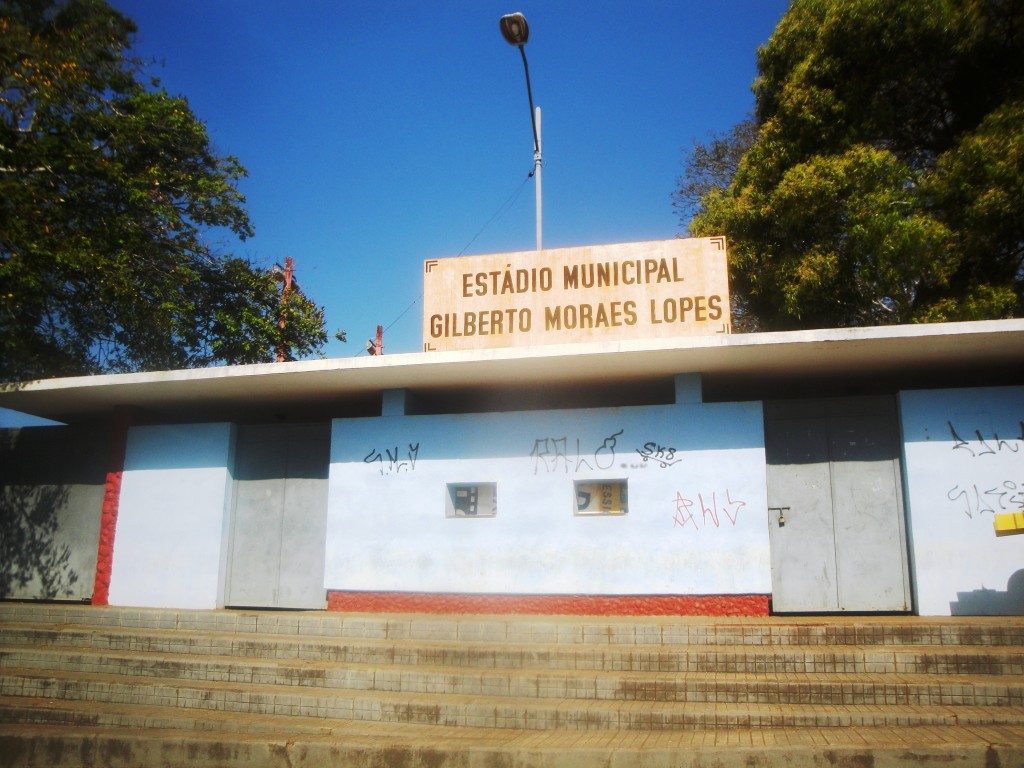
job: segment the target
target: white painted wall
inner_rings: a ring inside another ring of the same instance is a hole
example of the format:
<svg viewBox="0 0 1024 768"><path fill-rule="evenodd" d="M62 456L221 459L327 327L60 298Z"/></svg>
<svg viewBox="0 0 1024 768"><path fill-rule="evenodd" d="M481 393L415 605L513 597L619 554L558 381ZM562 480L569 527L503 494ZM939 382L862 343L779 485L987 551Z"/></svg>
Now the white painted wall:
<svg viewBox="0 0 1024 768"><path fill-rule="evenodd" d="M109 600L111 605L186 608L214 608L220 603L222 550L226 513L230 501L233 429L229 423L133 427L129 432L116 533Z"/></svg>
<svg viewBox="0 0 1024 768"><path fill-rule="evenodd" d="M1020 510L1024 504L1024 387L1006 387L902 392L900 398L911 549L916 586L918 611L924 615L970 614L996 612L1024 613L1024 536L995 537L993 526L994 513Z"/></svg>
<svg viewBox="0 0 1024 768"><path fill-rule="evenodd" d="M766 508L762 410L759 402L436 416L397 416L333 421L325 578L327 589L561 594L769 594L771 583ZM629 514L618 517L575 517L574 479L628 479ZM445 518L446 483L497 482L498 512L494 518ZM669 467L643 458L639 452L649 441L674 450Z"/></svg>

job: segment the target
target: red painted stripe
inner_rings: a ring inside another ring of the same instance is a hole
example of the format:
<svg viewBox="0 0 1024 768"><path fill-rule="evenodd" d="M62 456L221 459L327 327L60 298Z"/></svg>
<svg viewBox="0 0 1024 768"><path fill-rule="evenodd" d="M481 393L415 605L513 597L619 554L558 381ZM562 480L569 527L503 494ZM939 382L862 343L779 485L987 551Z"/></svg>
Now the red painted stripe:
<svg viewBox="0 0 1024 768"><path fill-rule="evenodd" d="M130 423L129 413L119 409L115 414L112 422L104 494L101 512L100 532L93 592L91 600L93 605L108 605L117 517L119 509L120 494L126 451L127 436Z"/></svg>
<svg viewBox="0 0 1024 768"><path fill-rule="evenodd" d="M400 592L361 592L328 590L328 610L350 612L440 613L451 614L524 614L645 616L666 615L711 616L768 616L770 595L539 595L479 594Z"/></svg>

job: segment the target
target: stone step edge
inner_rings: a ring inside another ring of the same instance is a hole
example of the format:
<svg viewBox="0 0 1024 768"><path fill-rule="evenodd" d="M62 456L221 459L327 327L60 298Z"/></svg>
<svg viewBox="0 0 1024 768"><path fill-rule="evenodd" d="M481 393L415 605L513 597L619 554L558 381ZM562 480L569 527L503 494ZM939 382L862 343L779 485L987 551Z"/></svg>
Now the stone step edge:
<svg viewBox="0 0 1024 768"><path fill-rule="evenodd" d="M728 744L707 745L709 734L701 731L649 733L641 746L624 745L618 732L588 731L540 733L488 728L412 725L397 723L375 723L350 721L345 723L332 734L314 738L318 741L334 742L343 737L347 741L369 743L376 741L377 734L365 732L366 726L377 726L388 743L399 746L420 743L426 746L441 746L450 741L481 744L487 741L501 742L503 746L564 750L598 747L644 751L651 749L691 750L702 747L718 752L760 746L773 751L791 746L876 748L887 747L916 750L925 745L945 749L955 745L1017 746L1024 753L1024 726L1006 725L980 726L916 726L865 728L855 733L836 729L824 733L814 728L782 728L778 745L767 744L762 729L741 729L713 734ZM96 728L93 735L132 736L117 728ZM829 759L813 765L859 766L872 764ZM0 734L9 735L24 730L19 726L0 723ZM181 732L162 729L146 729L154 736L181 736ZM31 730L38 732L61 732L62 728L40 724ZM264 734L240 734L240 740L263 740ZM933 760L937 764L958 764L954 759ZM213 732L208 734L212 738L231 733ZM1013 767L1016 762L995 764ZM768 765L764 763L751 762L744 765ZM280 738L292 738L286 731Z"/></svg>
<svg viewBox="0 0 1024 768"><path fill-rule="evenodd" d="M266 733L289 733L315 736L329 734L334 730L333 722L317 717L244 713L222 710L201 710L153 705L139 705L89 700L48 699L14 696L0 696L0 727L16 723L73 727L160 728L172 727L180 732L239 731L258 731ZM161 723L174 722L174 725L153 725L154 721ZM55 719L37 719L48 714ZM95 718L102 722L88 722Z"/></svg>
<svg viewBox="0 0 1024 768"><path fill-rule="evenodd" d="M204 709L200 710L152 705L145 706L93 701L73 701L0 696L0 729L17 725L68 728L159 730L172 729L179 734L189 732L199 735L212 733L286 735L291 739L329 737L343 731L346 737L392 739L417 735L401 731L419 731L418 737L428 743L436 743L440 731L449 739L473 740L483 738L494 740L496 730L501 735L510 730L460 726L428 725L360 720L329 720L324 718L296 715L279 715ZM1024 724L976 727L1018 729L1024 745ZM784 728L788 734L800 734L800 728ZM945 725L944 728L966 729L970 726ZM922 729L931 726L904 726ZM700 733L699 728L685 733ZM436 733L422 733L426 728ZM754 729L760 734L764 729Z"/></svg>
<svg viewBox="0 0 1024 768"><path fill-rule="evenodd" d="M932 728L908 742L903 728L887 740L864 744L817 737L800 740L788 731L786 743L767 745L732 733L729 744L709 744L705 734L682 740L675 732L671 742L645 740L642 745L620 743L585 732L570 739L561 733L542 738L532 734L475 742L436 740L425 742L394 738L385 743L336 737L316 739L251 735L245 738L149 731L142 733L113 729L68 732L58 728L11 729L0 726L0 745L8 768L58 764L70 768L101 764L175 765L259 768L287 765L401 766L405 768L482 768L499 765L530 765L536 768L605 768L612 763L622 768L684 764L690 768L721 768L725 766L809 766L834 765L855 766L884 765L888 768L914 768L935 764L1003 766L1024 765L1024 740L1016 731L1007 738L987 738L968 730L956 742L928 739L937 729Z"/></svg>
<svg viewBox="0 0 1024 768"><path fill-rule="evenodd" d="M1024 676L1016 673L966 673L791 671L760 672L617 670L582 668L556 669L481 667L389 662L386 666L373 662L296 659L266 659L217 655L179 654L158 652L24 646L0 646L0 674L11 668L51 673L55 671L123 676L119 671L92 672L70 669L63 657L87 657L109 665L137 662L168 662L198 669L208 666L235 667L264 670L311 670L367 672L445 677L537 680L585 679L659 683L685 682L692 685L732 685L745 683L764 686L906 686L929 687L957 686L1004 687L1024 692ZM17 659L9 665L6 655L19 653L57 657L56 661L66 663L56 667L32 665L30 659ZM182 680L179 675L129 675L152 681ZM334 686L292 683L296 689L345 688L343 684ZM189 682L208 682L189 677Z"/></svg>
<svg viewBox="0 0 1024 768"><path fill-rule="evenodd" d="M80 627L58 629L44 624L2 624L0 628L0 648L7 644L6 637L12 634L31 632L61 638L145 638L171 641L176 639L226 641L241 645L274 647L315 646L351 647L360 644L376 648L415 649L476 653L529 654L558 652L574 654L599 653L685 655L713 653L735 655L765 654L775 656L783 653L838 655L873 653L882 654L1004 656L1024 658L1024 646L1006 645L852 644L839 645L817 644L803 645L793 644L621 643L598 644L567 642L546 643L537 641L445 640L411 638L343 637L324 635L255 635L254 639L247 639L250 633L105 627L99 630ZM203 646L199 641L189 645Z"/></svg>
<svg viewBox="0 0 1024 768"><path fill-rule="evenodd" d="M143 695L141 688L164 689L178 700L186 693L185 700L209 701L212 693L239 696L235 702L241 707L241 697L271 698L270 704L309 709L327 709L330 701L351 703L354 712L359 704L370 703L408 709L477 708L486 713L502 712L506 720L528 711L563 713L578 711L613 713L630 710L661 716L695 714L741 720L750 715L773 718L821 716L829 720L855 715L895 719L898 726L900 719L931 718L951 724L984 721L1024 724L1024 706L948 705L776 704L712 702L680 702L584 699L541 699L446 693L409 693L382 691L324 691L320 689L299 689L285 686L208 682L201 686L156 684L146 678L119 678L111 681L102 675L78 674L61 678L50 675L35 675L29 671L16 677L52 683L58 687L69 682L84 685L86 693L99 694L101 687L107 686L109 696L136 695L141 698L163 695L155 691ZM3 693L6 698L54 698L45 696ZM165 706L146 702L136 702L136 706ZM183 709L207 709L186 705L174 705ZM209 709L245 713L252 710ZM359 719L332 716L328 719ZM106 698L85 699L114 702ZM832 727L823 723L813 727ZM278 713L256 712L261 715Z"/></svg>
<svg viewBox="0 0 1024 768"><path fill-rule="evenodd" d="M944 633L958 636L949 643L927 643L939 645L983 645L990 642L982 633L994 629L1013 638L1011 645L1024 645L1024 619L1009 617L970 623L915 618L903 624L880 620L850 624L830 622L819 617L807 622L764 622L756 624L684 621L685 617L669 621L646 621L642 618L621 617L615 622L607 617L576 617L566 620L527 616L511 622L507 617L454 618L441 615L393 615L342 614L339 618L326 612L289 617L281 612L182 611L154 609L114 609L92 608L86 611L110 611L109 616L117 621L97 622L101 616L81 615L58 617L43 617L40 623L125 629L150 628L184 631L213 631L245 634L322 636L326 622L332 636L365 637L368 631L376 636L413 631L413 626L425 636L412 639L442 639L472 642L503 628L492 640L496 642L509 640L509 627L549 627L540 634L572 636L567 642L588 642L587 631L592 635L608 634L607 640L598 644L635 644L637 635L650 638L654 629L698 630L694 634L734 635L742 645L745 635L762 640L775 632L780 638L794 632L821 636L819 645L861 644L856 634L876 634L907 625L919 633L942 637ZM149 611L153 614L148 622L130 614ZM918 645L917 640L910 642L887 642L883 644ZM479 630L479 625L489 625L490 631ZM634 640L620 639L631 632ZM6 617L0 602L0 619ZM170 614L172 618L160 618L161 613ZM5 623L24 623L16 619ZM203 623L218 625L211 628Z"/></svg>
<svg viewBox="0 0 1024 768"><path fill-rule="evenodd" d="M652 674L720 673L714 667L733 667L736 674L806 674L808 666L822 668L815 674L929 674L940 680L963 675L998 677L1024 666L1024 654L995 648L964 653L944 648L903 651L866 649L840 652L792 649L784 651L737 651L708 648L696 651L645 649L580 651L550 645L524 650L496 647L469 651L458 646L417 644L397 646L389 642L302 642L285 644L284 653L280 644L270 644L265 648L235 647L233 643L223 643L224 647L206 646L201 643L181 648L132 648L130 643L94 642L88 645L68 643L28 643L24 636L21 642L0 641L0 653L30 650L42 653L63 653L87 656L99 654L173 660L182 658L249 665L270 663L300 665L410 665L465 673L486 671L559 672L629 672ZM1008 672L991 671L992 667L1009 668ZM835 671L836 666L846 666L847 672Z"/></svg>
<svg viewBox="0 0 1024 768"><path fill-rule="evenodd" d="M445 738L467 740L506 734L510 729L497 729L468 726L427 725L363 720L331 720L324 718L296 715L279 715L204 709L200 710L152 705L140 705L78 700L71 702L60 700L0 696L0 729L15 725L104 729L108 728L148 730L160 730L171 728L177 732L193 731L198 734L215 733L229 734L254 732L313 738L333 735L342 730L347 737L388 738L403 737L401 729L428 730L444 733ZM420 733L419 738L428 743L437 743L438 733ZM55 719L33 719L40 713L50 713Z"/></svg>
<svg viewBox="0 0 1024 768"><path fill-rule="evenodd" d="M316 738L343 736L347 738L375 740L381 736L391 741L421 741L436 745L440 739L481 742L485 740L524 741L535 743L556 741L563 745L572 741L622 745L614 732L596 730L572 732L576 739L566 739L564 732L549 737L535 731L519 732L509 729L415 724L358 720L332 720L294 715L263 715L205 710L202 718L189 718L176 708L149 706L141 716L139 706L98 702L79 702L88 706L84 714L126 714L134 718L200 720L206 725L231 724L225 730L218 727L203 728L201 734L232 734L236 724L244 737L253 722L269 727L258 736L274 733L270 726L277 725L282 735ZM967 742L1018 743L1024 746L1024 724L998 724L994 725L940 725L864 727L857 732L839 730L823 733L817 728L780 728L778 733L789 743L819 744L826 739L835 743L870 744L906 744L917 739L926 744ZM696 729L691 731L666 733L648 732L644 744L669 743L677 747L688 741L690 747L707 738L707 733ZM726 734L733 743L762 743L766 741L764 729L737 729ZM83 710L67 706L64 702L48 700L29 700L33 705L28 711L46 710L76 714ZM65 727L57 723L21 723L2 721L0 732L14 730L20 725L55 729ZM16 708L20 697L0 697L0 711ZM99 732L110 728L123 729L121 725L88 725L83 723L82 728L92 728ZM162 727L144 726L138 730L164 731ZM175 727L174 731L180 734L186 730Z"/></svg>

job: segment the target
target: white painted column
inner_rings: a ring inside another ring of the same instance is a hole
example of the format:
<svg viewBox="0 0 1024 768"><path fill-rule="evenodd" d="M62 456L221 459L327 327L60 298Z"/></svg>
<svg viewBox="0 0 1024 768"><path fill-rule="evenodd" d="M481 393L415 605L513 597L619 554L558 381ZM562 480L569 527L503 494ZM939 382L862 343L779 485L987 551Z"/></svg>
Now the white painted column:
<svg viewBox="0 0 1024 768"><path fill-rule="evenodd" d="M177 608L214 608L220 604L223 577L222 566L226 520L231 494L231 464L234 439L232 424L217 423L134 427L129 431L115 540L109 601L111 605Z"/></svg>

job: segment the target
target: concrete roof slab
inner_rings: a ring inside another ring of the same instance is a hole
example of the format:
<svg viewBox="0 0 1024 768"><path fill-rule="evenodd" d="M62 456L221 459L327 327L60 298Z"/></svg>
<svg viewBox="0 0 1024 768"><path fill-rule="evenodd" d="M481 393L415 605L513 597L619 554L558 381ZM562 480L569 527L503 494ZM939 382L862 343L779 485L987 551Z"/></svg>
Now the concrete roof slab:
<svg viewBox="0 0 1024 768"><path fill-rule="evenodd" d="M307 406L334 406L353 400L378 398L383 390L404 388L420 392L472 386L481 389L528 384L533 387L579 385L650 380L686 373L758 379L835 378L847 376L887 376L914 371L925 387L928 375L943 371L969 371L976 379L985 369L1021 371L1024 360L1024 319L973 322L727 335L464 351L419 353L332 359L50 379L6 385L0 388L0 406L63 422L105 417L119 406L154 411L168 417L186 417L189 413L245 410L266 411L301 403ZM985 385L981 379L961 385Z"/></svg>

